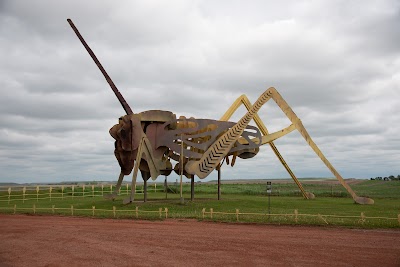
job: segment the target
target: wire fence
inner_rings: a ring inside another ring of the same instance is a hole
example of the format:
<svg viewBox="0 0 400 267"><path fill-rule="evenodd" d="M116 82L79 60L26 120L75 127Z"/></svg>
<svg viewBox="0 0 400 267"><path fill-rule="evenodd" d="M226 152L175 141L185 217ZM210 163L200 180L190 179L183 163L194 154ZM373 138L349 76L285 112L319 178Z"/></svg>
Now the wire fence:
<svg viewBox="0 0 400 267"><path fill-rule="evenodd" d="M208 212L204 207L201 212L202 216L202 219L208 219L220 221L232 221L241 222L239 221L248 222L250 218L250 222L264 221L262 222L280 223L284 222L298 224L317 224L350 225L373 226L383 225L391 227L400 227L400 214L398 214L397 218L385 217L378 217L366 216L364 212L357 216L355 215L335 215L313 214L307 214L299 213L296 208L293 213L279 214L247 212L240 212L239 208L233 212L215 211L211 207ZM258 216L259 220L254 219Z"/></svg>
<svg viewBox="0 0 400 267"><path fill-rule="evenodd" d="M242 212L236 208L234 212L216 211L212 208L207 209L203 208L201 212L196 219L205 220L233 222L272 223L278 224L327 225L341 225L367 227L400 227L400 213L397 218L385 217L378 217L366 216L364 212L359 215L337 215L315 214L308 214L300 213L297 209L292 213L278 214L250 212ZM38 207L34 204L30 207L19 207L16 203L11 207L0 207L0 212L7 214L37 214L56 215L93 217L139 219L156 219L161 220L171 218L180 218L179 214L170 213L167 207L154 210L145 210L141 209L137 206L133 209L117 209L115 205L110 209L100 209L93 206L90 208L77 208L72 205L69 207L57 207L53 205L50 207Z"/></svg>
<svg viewBox="0 0 400 267"><path fill-rule="evenodd" d="M24 202L30 200L60 199L80 197L93 197L102 196L113 193L116 185L108 184L103 184L101 185L60 185L52 186L54 185L30 186L0 187L0 202L8 202L8 204L12 201L20 201ZM164 187L154 183L147 187L147 192L154 192L165 191ZM128 184L121 186L117 195L128 195L130 192L131 186ZM135 186L135 194L143 194L145 189L143 185L141 186Z"/></svg>
<svg viewBox="0 0 400 267"><path fill-rule="evenodd" d="M138 206L133 210L121 209L117 210L116 206L113 206L113 209L98 209L94 206L90 209L75 208L72 204L69 208L61 208L54 205L50 208L37 207L34 203L32 207L17 207L17 203L12 207L0 207L0 210L5 213L10 213L14 214L21 213L31 213L35 215L40 214L67 215L74 216L80 215L87 216L110 217L111 213L113 218L130 217L136 218L136 219L140 218L140 214L155 214L159 219L168 218L168 208L160 208L157 210L152 211L150 210L139 210ZM149 218L146 215L145 218Z"/></svg>

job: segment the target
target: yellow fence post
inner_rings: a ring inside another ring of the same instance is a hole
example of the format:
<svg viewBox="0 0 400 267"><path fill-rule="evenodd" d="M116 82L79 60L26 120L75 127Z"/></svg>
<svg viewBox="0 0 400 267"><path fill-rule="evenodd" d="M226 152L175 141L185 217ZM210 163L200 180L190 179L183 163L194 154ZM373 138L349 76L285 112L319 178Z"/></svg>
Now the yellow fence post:
<svg viewBox="0 0 400 267"><path fill-rule="evenodd" d="M321 214L318 214L318 218L319 218L327 224L329 223L323 218Z"/></svg>
<svg viewBox="0 0 400 267"><path fill-rule="evenodd" d="M63 199L64 190L64 186L61 187L62 193L61 191L62 199Z"/></svg>
<svg viewBox="0 0 400 267"><path fill-rule="evenodd" d="M202 211L202 219L206 218L205 217L205 210L207 209L203 208Z"/></svg>
<svg viewBox="0 0 400 267"><path fill-rule="evenodd" d="M11 188L10 186L8 189L8 204L10 204Z"/></svg>
<svg viewBox="0 0 400 267"><path fill-rule="evenodd" d="M55 205L52 205L52 214L56 213L55 212Z"/></svg>
<svg viewBox="0 0 400 267"><path fill-rule="evenodd" d="M113 206L113 213L114 219L116 216L116 208L117 207Z"/></svg>
<svg viewBox="0 0 400 267"><path fill-rule="evenodd" d="M17 205L15 203L14 206L14 214L16 214Z"/></svg>
<svg viewBox="0 0 400 267"><path fill-rule="evenodd" d="M82 197L86 196L85 195L85 185L83 185L82 188Z"/></svg>
<svg viewBox="0 0 400 267"><path fill-rule="evenodd" d="M126 187L126 193L128 196L129 192L129 185L127 182Z"/></svg>
<svg viewBox="0 0 400 267"><path fill-rule="evenodd" d="M49 190L50 202L52 199L52 185L51 187L50 185Z"/></svg>
<svg viewBox="0 0 400 267"><path fill-rule="evenodd" d="M104 196L104 186L102 183L101 188L101 195Z"/></svg>
<svg viewBox="0 0 400 267"><path fill-rule="evenodd" d="M154 183L154 192L158 191L157 190L157 185L158 184Z"/></svg>
<svg viewBox="0 0 400 267"><path fill-rule="evenodd" d="M94 218L95 214L95 206L92 206L92 215Z"/></svg>
<svg viewBox="0 0 400 267"><path fill-rule="evenodd" d="M159 208L159 217L161 220L162 216L162 208Z"/></svg>
<svg viewBox="0 0 400 267"><path fill-rule="evenodd" d="M74 214L74 209L72 204L71 206L71 216L75 215Z"/></svg>
<svg viewBox="0 0 400 267"><path fill-rule="evenodd" d="M236 220L238 223L239 219L239 209L236 209Z"/></svg>
<svg viewBox="0 0 400 267"><path fill-rule="evenodd" d="M92 185L92 197L94 197L94 185Z"/></svg>
<svg viewBox="0 0 400 267"><path fill-rule="evenodd" d="M213 219L213 208L210 208L210 218Z"/></svg>
<svg viewBox="0 0 400 267"><path fill-rule="evenodd" d="M359 217L361 217L360 221L363 226L365 222L365 217L366 217L364 213L365 212L361 212L361 216Z"/></svg>
<svg viewBox="0 0 400 267"><path fill-rule="evenodd" d="M295 218L295 222L298 223L298 211L296 208L294 212Z"/></svg>
<svg viewBox="0 0 400 267"><path fill-rule="evenodd" d="M27 187L23 187L23 204L25 200L26 188Z"/></svg>
<svg viewBox="0 0 400 267"><path fill-rule="evenodd" d="M110 188L110 194L112 194L112 187L113 187L111 183Z"/></svg>
<svg viewBox="0 0 400 267"><path fill-rule="evenodd" d="M138 206L136 206L135 211L136 220L138 217Z"/></svg>
<svg viewBox="0 0 400 267"><path fill-rule="evenodd" d="M36 187L37 203L38 202L39 194L39 189L40 191L39 186Z"/></svg>
<svg viewBox="0 0 400 267"><path fill-rule="evenodd" d="M72 198L74 198L74 190L75 188L73 184L71 190L72 188Z"/></svg>
<svg viewBox="0 0 400 267"><path fill-rule="evenodd" d="M168 208L165 208L165 219L169 218L168 217ZM399 223L400 221L400 214L399 216Z"/></svg>

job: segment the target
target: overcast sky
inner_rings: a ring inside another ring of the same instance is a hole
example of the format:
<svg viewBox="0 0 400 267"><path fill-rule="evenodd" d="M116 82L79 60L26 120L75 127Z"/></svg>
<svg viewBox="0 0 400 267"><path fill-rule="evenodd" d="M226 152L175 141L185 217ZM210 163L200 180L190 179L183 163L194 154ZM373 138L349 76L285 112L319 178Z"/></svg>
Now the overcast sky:
<svg viewBox="0 0 400 267"><path fill-rule="evenodd" d="M119 167L113 153L115 140L107 132L124 112L102 75L79 41L65 19L71 18L132 108L134 112L154 109L169 110L180 116L219 119L240 94L245 94L253 101L270 86L274 86L291 106L319 147L343 177L365 178L400 174L400 44L400 1L110 1L12 1L0 0L0 182L52 182L86 180L117 180ZM298 133L293 132L275 142L278 148L297 177L329 177L333 176ZM266 178L283 178L289 176L267 144L255 158L247 160L238 159L234 168L227 166L223 168L223 179ZM270 131L276 131L291 124L272 100L262 108L259 114ZM242 107L232 119L237 120L246 113ZM207 179L215 179L217 174L211 174ZM170 181L179 177L172 174Z"/></svg>

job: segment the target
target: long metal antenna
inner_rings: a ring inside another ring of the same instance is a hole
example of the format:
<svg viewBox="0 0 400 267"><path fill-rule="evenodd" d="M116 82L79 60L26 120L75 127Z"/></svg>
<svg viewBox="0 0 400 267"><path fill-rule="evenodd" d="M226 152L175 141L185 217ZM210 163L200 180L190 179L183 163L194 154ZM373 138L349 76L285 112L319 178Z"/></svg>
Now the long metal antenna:
<svg viewBox="0 0 400 267"><path fill-rule="evenodd" d="M102 73L121 104L127 115L133 114L133 112L130 107L109 76L91 49L87 44L75 26L71 19L67 19L68 22L83 45L91 57Z"/></svg>

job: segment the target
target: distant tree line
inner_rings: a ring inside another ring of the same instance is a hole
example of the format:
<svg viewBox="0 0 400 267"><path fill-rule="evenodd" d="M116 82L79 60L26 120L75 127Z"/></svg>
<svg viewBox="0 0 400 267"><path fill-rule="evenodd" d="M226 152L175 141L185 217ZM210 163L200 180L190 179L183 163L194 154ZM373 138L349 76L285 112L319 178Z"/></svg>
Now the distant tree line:
<svg viewBox="0 0 400 267"><path fill-rule="evenodd" d="M392 180L390 181L399 180L400 182L400 175L397 175L397 177L393 175L389 175L391 176L384 177L380 177L370 178L370 180L382 180L387 181Z"/></svg>

